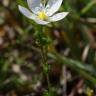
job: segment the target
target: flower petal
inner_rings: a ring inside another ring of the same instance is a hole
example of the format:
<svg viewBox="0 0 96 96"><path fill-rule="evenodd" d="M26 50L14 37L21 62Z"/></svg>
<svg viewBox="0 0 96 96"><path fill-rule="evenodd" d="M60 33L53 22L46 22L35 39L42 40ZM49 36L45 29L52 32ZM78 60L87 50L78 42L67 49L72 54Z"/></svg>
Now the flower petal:
<svg viewBox="0 0 96 96"><path fill-rule="evenodd" d="M58 11L63 1L64 0L49 0L46 7L49 9L48 10L48 14L47 12L48 16L52 16L54 13ZM50 8L48 8L48 7L49 7Z"/></svg>
<svg viewBox="0 0 96 96"><path fill-rule="evenodd" d="M36 17L36 15L32 14L28 9L24 7L19 5L18 8L19 6L19 11L28 18L31 19L35 19Z"/></svg>
<svg viewBox="0 0 96 96"><path fill-rule="evenodd" d="M27 0L28 5L30 9L33 13L38 14L38 11L44 6L41 4L41 0Z"/></svg>
<svg viewBox="0 0 96 96"><path fill-rule="evenodd" d="M34 21L38 24L45 25L46 25L50 22L41 20L38 18L37 20L37 17Z"/></svg>
<svg viewBox="0 0 96 96"><path fill-rule="evenodd" d="M49 18L51 22L53 22L58 21L62 19L68 15L68 12L61 12L63 13L58 13Z"/></svg>

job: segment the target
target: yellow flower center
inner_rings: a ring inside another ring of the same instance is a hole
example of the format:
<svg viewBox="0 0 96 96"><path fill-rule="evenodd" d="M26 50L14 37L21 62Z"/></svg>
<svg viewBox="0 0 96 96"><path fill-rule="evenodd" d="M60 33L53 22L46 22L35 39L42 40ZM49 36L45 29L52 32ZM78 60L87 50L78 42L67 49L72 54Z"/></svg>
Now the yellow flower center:
<svg viewBox="0 0 96 96"><path fill-rule="evenodd" d="M40 11L38 15L38 17L42 20L47 20L48 17L47 16L45 12L44 11Z"/></svg>

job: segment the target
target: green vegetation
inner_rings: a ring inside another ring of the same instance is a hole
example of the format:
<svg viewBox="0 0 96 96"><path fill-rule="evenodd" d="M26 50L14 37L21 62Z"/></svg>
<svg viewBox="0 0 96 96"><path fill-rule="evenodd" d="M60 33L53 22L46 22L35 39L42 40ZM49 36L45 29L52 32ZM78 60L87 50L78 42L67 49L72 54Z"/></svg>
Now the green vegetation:
<svg viewBox="0 0 96 96"><path fill-rule="evenodd" d="M62 12L64 11L69 12L69 15L61 21L48 24L48 25L43 27L43 29L42 30L42 26L38 25L33 21L27 18L20 13L18 9L18 5L21 5L25 7L28 7L26 0L0 0L0 96L95 96L96 92L94 92L94 90L96 91L96 0L64 0L62 5L59 11ZM42 64L42 58L44 59L45 64L46 65ZM47 51L46 49L47 46Z"/></svg>

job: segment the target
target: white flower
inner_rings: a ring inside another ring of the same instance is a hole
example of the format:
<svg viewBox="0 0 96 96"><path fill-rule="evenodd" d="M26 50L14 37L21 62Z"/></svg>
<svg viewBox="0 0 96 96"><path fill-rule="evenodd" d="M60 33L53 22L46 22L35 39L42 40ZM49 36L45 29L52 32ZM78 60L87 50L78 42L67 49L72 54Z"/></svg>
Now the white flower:
<svg viewBox="0 0 96 96"><path fill-rule="evenodd" d="M35 21L36 23L44 25L49 24L47 23L58 21L62 19L67 16L68 12L64 12L58 13L54 15L54 13L56 13L59 9L63 1L64 0L41 0L43 1L39 0L27 0L28 5L30 10L28 10L28 9L24 7L19 5L19 9L21 13L25 15L26 17Z"/></svg>

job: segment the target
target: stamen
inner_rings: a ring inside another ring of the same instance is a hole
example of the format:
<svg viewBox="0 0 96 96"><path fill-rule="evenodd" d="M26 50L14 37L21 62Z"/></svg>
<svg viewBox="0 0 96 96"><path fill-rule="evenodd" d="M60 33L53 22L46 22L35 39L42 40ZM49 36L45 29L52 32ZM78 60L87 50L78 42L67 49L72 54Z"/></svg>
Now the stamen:
<svg viewBox="0 0 96 96"><path fill-rule="evenodd" d="M44 11L40 11L38 15L38 17L42 20L47 20L48 17L47 16L45 12Z"/></svg>

